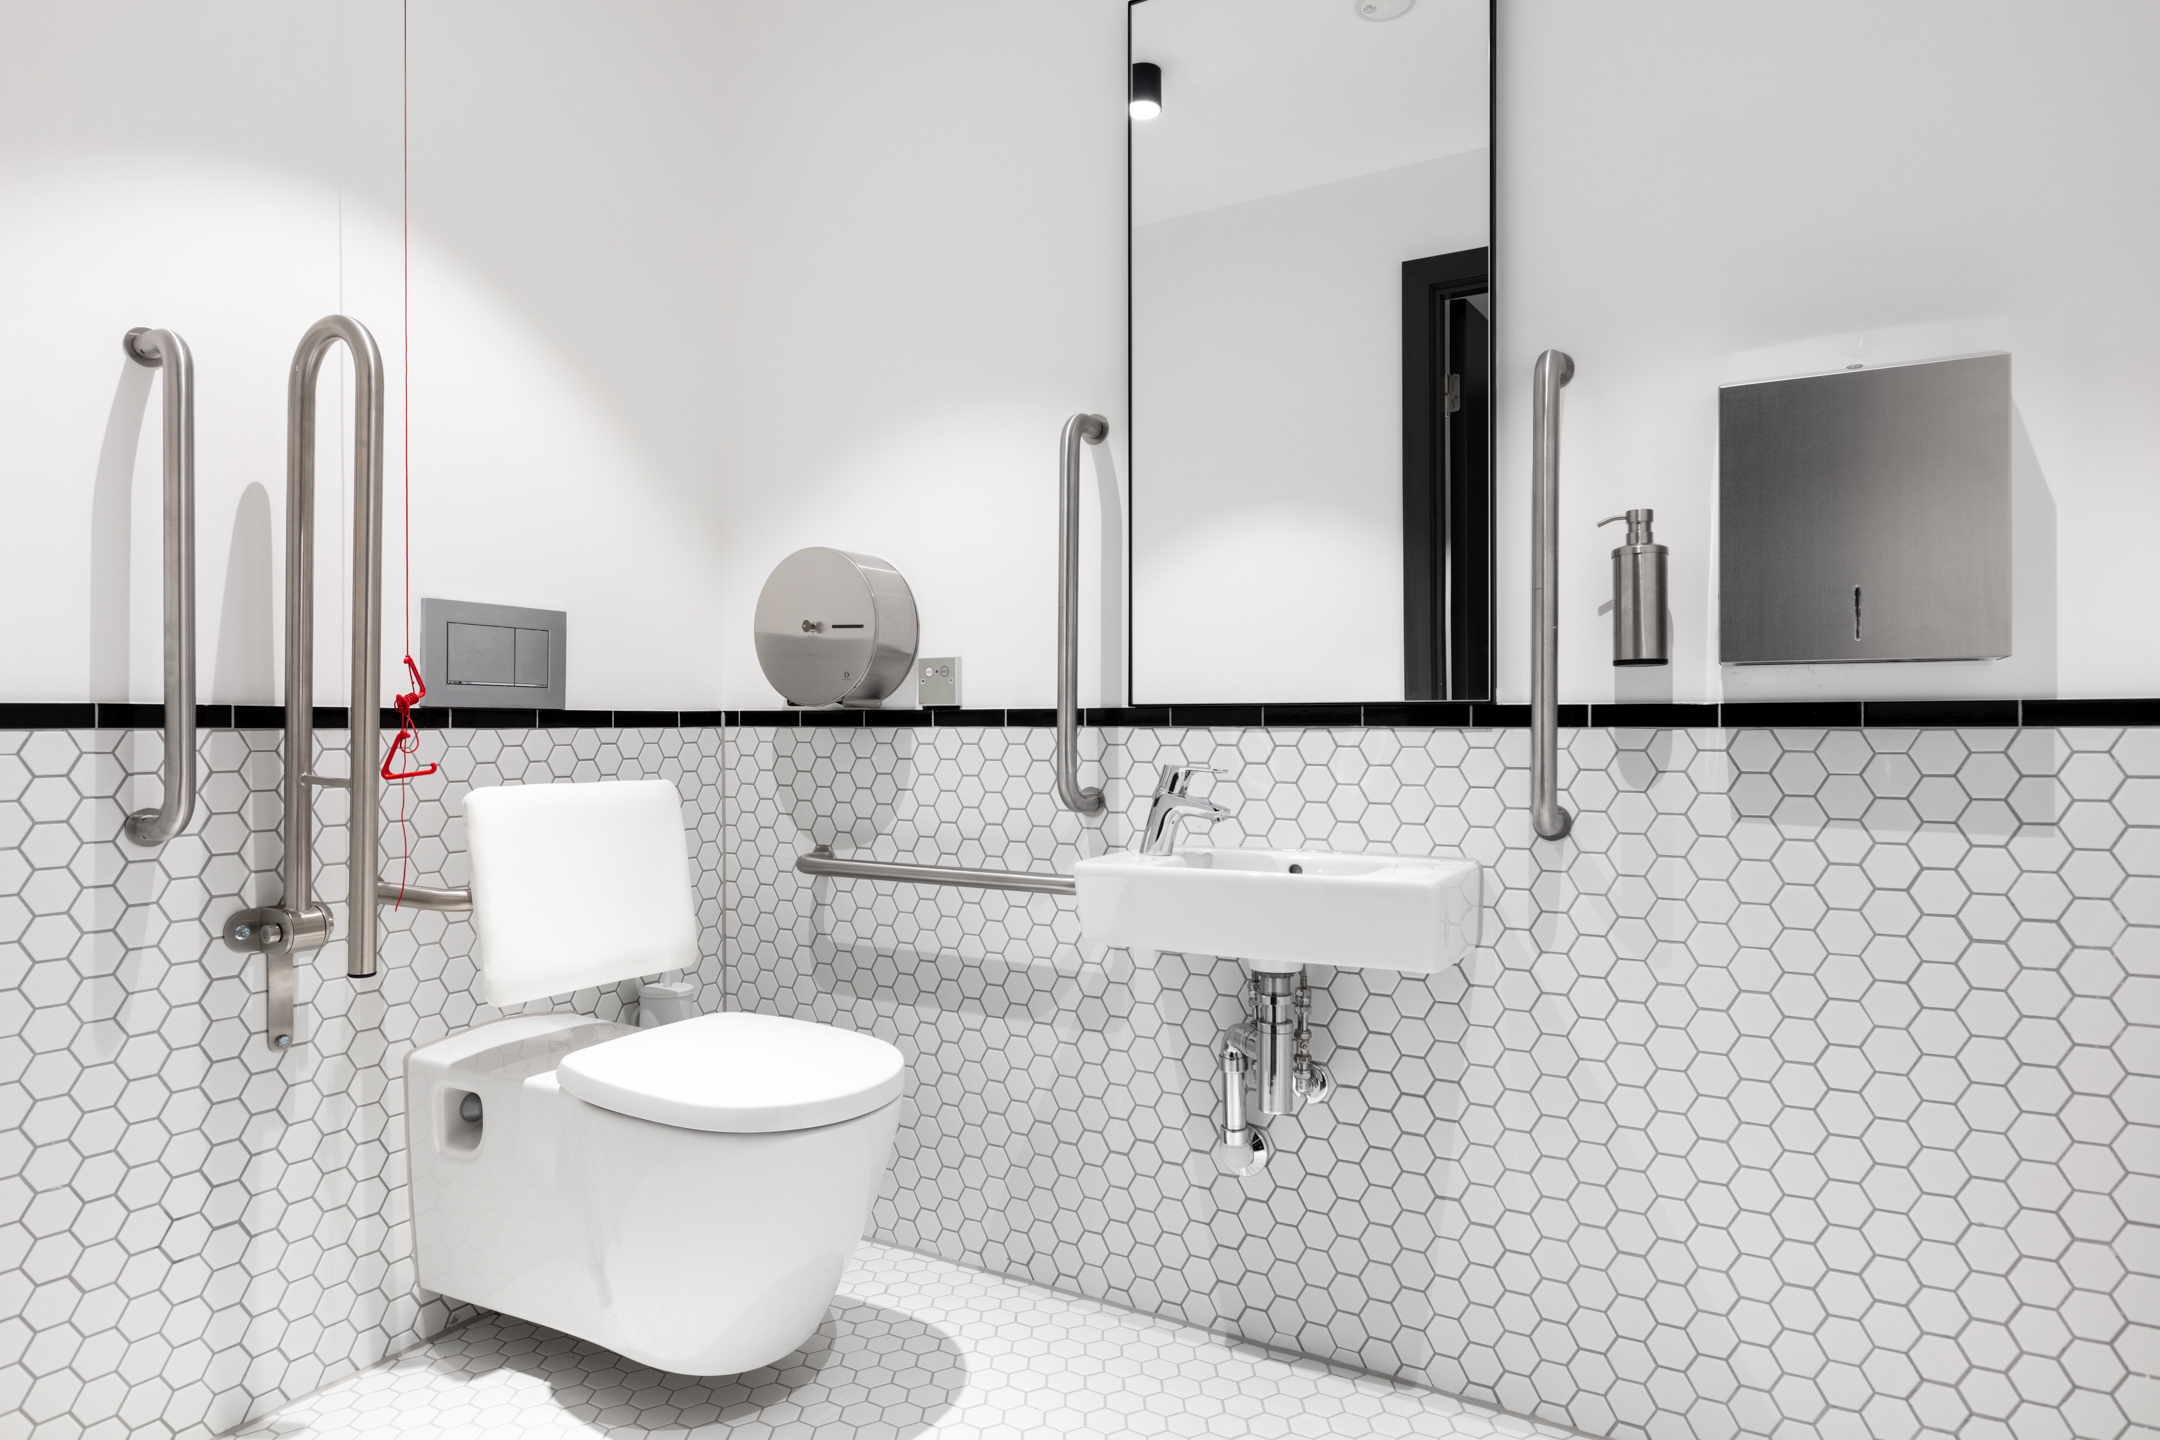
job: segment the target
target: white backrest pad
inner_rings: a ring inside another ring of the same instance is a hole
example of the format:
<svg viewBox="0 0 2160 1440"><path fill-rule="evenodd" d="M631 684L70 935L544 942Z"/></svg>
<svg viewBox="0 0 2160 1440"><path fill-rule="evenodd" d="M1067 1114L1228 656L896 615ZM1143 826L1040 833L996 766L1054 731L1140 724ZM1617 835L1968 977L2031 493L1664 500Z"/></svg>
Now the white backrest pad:
<svg viewBox="0 0 2160 1440"><path fill-rule="evenodd" d="M504 1006L672 969L697 967L697 929L680 795L668 780L630 782L560 783L475 789L464 800L483 996L491 1005Z"/></svg>

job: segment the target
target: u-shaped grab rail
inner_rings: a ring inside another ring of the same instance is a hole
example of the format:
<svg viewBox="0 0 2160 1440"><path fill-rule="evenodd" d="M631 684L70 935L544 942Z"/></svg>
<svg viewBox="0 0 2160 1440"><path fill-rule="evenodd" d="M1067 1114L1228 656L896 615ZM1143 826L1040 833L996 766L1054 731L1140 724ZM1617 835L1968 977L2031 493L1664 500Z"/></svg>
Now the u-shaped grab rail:
<svg viewBox="0 0 2160 1440"><path fill-rule="evenodd" d="M1532 572L1531 763L1532 823L1541 838L1556 840L1568 834L1573 818L1559 803L1557 789L1557 581L1560 390L1574 377L1574 361L1562 351L1546 350L1535 363L1533 401L1533 539Z"/></svg>
<svg viewBox="0 0 2160 1440"><path fill-rule="evenodd" d="M224 925L228 947L266 953L268 1001L266 1038L273 1049L293 1043L293 953L326 945L334 929L329 906L313 898L313 787L349 790L347 975L364 978L377 973L376 945L383 884L378 880L381 626L383 371L378 347L367 328L346 316L330 315L310 327L296 351L289 376L283 897L279 904L237 912ZM313 775L314 542L317 385L322 364L338 342L352 355L355 377L353 616L347 778ZM469 910L469 891L406 886L400 903L430 910Z"/></svg>
<svg viewBox="0 0 2160 1440"><path fill-rule="evenodd" d="M162 550L164 745L162 805L134 812L125 821L123 834L136 845L154 848L184 831L192 818L196 785L196 673L193 378L191 354L183 339L170 329L138 327L127 331L122 346L134 363L164 370L162 406L163 493Z"/></svg>
<svg viewBox="0 0 2160 1440"><path fill-rule="evenodd" d="M1068 418L1061 436L1061 477L1059 527L1058 655L1055 766L1056 791L1065 808L1083 814L1099 814L1106 804L1101 790L1094 787L1080 788L1077 777L1080 482L1080 445L1101 443L1107 434L1107 421L1100 415L1081 413Z"/></svg>

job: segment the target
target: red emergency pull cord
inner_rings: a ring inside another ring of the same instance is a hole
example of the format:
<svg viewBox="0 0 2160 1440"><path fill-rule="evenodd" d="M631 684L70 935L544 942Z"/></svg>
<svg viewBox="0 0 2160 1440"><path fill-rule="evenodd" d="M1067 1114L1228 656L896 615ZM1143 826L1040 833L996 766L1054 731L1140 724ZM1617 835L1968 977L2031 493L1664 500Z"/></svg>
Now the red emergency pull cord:
<svg viewBox="0 0 2160 1440"><path fill-rule="evenodd" d="M417 755L419 735L412 716L412 708L426 696L426 686L412 658L408 654L403 661L415 688L413 692L396 695L394 704L399 718L399 728L383 760L381 775L385 781L398 781L422 777L436 773L439 764L429 763L423 768L406 771L393 771L392 766L400 754Z"/></svg>

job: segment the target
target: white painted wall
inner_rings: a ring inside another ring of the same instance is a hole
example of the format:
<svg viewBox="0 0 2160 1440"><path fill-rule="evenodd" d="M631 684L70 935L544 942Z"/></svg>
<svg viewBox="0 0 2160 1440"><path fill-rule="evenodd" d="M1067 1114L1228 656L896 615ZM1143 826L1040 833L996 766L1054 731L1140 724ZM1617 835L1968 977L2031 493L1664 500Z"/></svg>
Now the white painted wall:
<svg viewBox="0 0 2160 1440"><path fill-rule="evenodd" d="M2160 139L2160 12L2133 0L2054 7L1924 0L1888 8L1853 0L1734 7L1708 0L1629 5L1552 0L1501 7L1499 44L1500 680L1504 700L1527 696L1528 376L1540 348L1567 348L1580 366L1566 397L1561 682L1566 699L2160 693L2160 637L2140 579L2145 538L2160 531L2160 350L2149 342L2160 307L2160 182L2149 160ZM1082 405L1110 410L1122 388L1122 4L860 6L791 11L772 1L733 8L728 50L729 334L740 341L721 402L730 703L769 699L749 657L748 610L769 564L803 543L860 544L901 564L924 602L926 652L965 651L971 703L1045 704L1050 693L1053 442L1062 415ZM1717 385L1795 361L1841 365L1856 344L1881 361L1972 348L1979 339L2015 354L2018 654L2000 663L1720 671L1711 630ZM1636 504L1653 506L1672 553L1677 664L1663 671L1614 671L1605 616L1612 536L1594 521Z"/></svg>
<svg viewBox="0 0 2160 1440"><path fill-rule="evenodd" d="M119 338L130 325L172 326L196 355L200 690L205 701L265 702L281 696L285 379L295 343L314 318L342 308L373 330L389 372L385 682L399 679L404 339L400 290L399 5L389 0L317 8L235 0L186 7L103 0L0 11L0 506L0 609L17 618L0 644L0 700L153 700L159 695L158 400L152 375L122 358ZM413 593L563 608L570 613L572 706L699 706L717 702L709 399L717 193L708 176L716 111L703 73L718 40L711 6L670 2L607 10L571 3L413 4L412 188ZM344 700L349 454L326 387L320 473L318 699Z"/></svg>
<svg viewBox="0 0 2160 1440"><path fill-rule="evenodd" d="M569 609L574 705L769 704L749 646L750 607L771 563L802 544L844 544L886 555L916 582L927 653L962 653L972 704L1047 704L1052 691L1055 435L1073 409L1108 413L1114 441L1091 459L1089 516L1124 469L1124 4L1103 0L1028 7L990 1L450 6L423 0L414 14L415 591ZM1566 347L1581 367L1567 394L1562 684L1568 699L1610 699L1602 515L1648 503L1673 551L1678 665L1626 680L1681 699L1747 694L2155 693L2160 651L2141 580L2146 539L2160 528L2158 254L2159 13L2135 0L2035 8L1995 0L1547 3L1502 6L1498 44L1501 694L1526 693L1527 376L1539 348ZM323 10L236 1L172 9L103 1L0 10L0 317L0 604L18 620L0 646L0 699L153 698L154 393L116 348L128 325L177 325L198 355L205 698L263 700L272 692L286 363L304 324L340 303L374 327L396 374L396 6L381 0ZM1710 659L1716 386L1773 353L1900 357L1976 334L2014 352L2019 427L2018 654L2007 664L1721 673ZM1090 594L1089 693L1123 660L1092 631L1109 602ZM334 646L324 646L322 697L342 695Z"/></svg>
<svg viewBox="0 0 2160 1440"><path fill-rule="evenodd" d="M1477 150L1139 226L1133 232L1133 696L1138 703L1386 700L1403 696L1401 262L1487 243L1489 153Z"/></svg>
<svg viewBox="0 0 2160 1440"><path fill-rule="evenodd" d="M1095 529L1105 493L1115 499L1125 441L1125 6L1121 0L1063 0L1059 3L736 0L721 10L725 38L709 84L724 112L716 165L728 200L719 246L727 290L705 370L712 438L722 460L719 638L730 706L779 703L755 665L750 619L762 581L784 555L810 544L868 551L896 565L917 595L923 655L961 655L967 704L1048 706L1055 696L1057 441L1066 416L1084 409L1109 417L1110 441L1086 454L1083 692L1092 704L1124 670L1116 618L1103 645L1102 550Z"/></svg>
<svg viewBox="0 0 2160 1440"><path fill-rule="evenodd" d="M1131 8L1133 60L1157 64L1163 71L1164 109L1133 132L1133 218L1141 225L1486 148L1491 130L1488 31L1485 7L1467 0L1427 0L1380 22L1365 18L1354 5L1297 0L1148 0Z"/></svg>
<svg viewBox="0 0 2160 1440"><path fill-rule="evenodd" d="M2160 9L2132 0L2035 7L1998 0L1833 0L1738 6L1706 0L1611 6L1589 0L1501 5L1498 41L1501 682L1505 699L1527 697L1528 377L1541 348L1565 348L1579 366L1564 401L1560 667L1565 700L1750 698L2160 694L2160 631L2145 575L2160 520L2160 266L2160 73ZM1998 663L1723 669L1714 664L1716 387L1734 379L2000 347L2013 352L2016 654ZM1647 504L1672 552L1676 664L1667 672L1609 668L1609 530L1597 518Z"/></svg>

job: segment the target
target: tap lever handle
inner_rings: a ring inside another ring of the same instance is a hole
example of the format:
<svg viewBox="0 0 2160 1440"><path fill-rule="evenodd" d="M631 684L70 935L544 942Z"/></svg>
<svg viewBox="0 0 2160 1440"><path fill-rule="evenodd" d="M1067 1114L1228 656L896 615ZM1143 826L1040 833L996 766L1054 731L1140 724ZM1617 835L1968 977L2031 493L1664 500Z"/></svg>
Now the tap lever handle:
<svg viewBox="0 0 2160 1440"><path fill-rule="evenodd" d="M1199 774L1216 775L1222 773L1212 766L1192 765L1179 762L1162 766L1154 795L1157 799L1166 795L1185 795L1193 778Z"/></svg>

